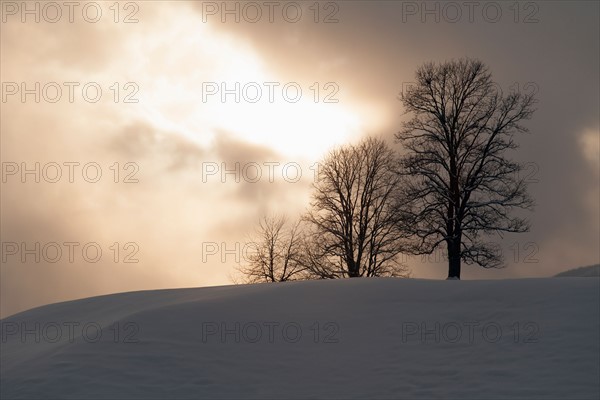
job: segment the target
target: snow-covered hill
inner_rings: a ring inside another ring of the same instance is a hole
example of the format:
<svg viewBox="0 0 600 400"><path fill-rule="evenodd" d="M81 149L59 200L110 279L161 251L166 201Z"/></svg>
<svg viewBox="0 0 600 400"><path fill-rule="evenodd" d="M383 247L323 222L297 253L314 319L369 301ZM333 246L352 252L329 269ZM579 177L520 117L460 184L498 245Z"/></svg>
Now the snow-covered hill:
<svg viewBox="0 0 600 400"><path fill-rule="evenodd" d="M406 398L411 399L454 398L468 399L539 398L597 399L600 395L600 280L586 278L477 281L439 281L390 279L353 279L135 292L103 296L45 306L2 319L0 398Z"/></svg>
<svg viewBox="0 0 600 400"><path fill-rule="evenodd" d="M585 266L568 270L557 274L556 273L555 277L600 277L600 263L595 265Z"/></svg>

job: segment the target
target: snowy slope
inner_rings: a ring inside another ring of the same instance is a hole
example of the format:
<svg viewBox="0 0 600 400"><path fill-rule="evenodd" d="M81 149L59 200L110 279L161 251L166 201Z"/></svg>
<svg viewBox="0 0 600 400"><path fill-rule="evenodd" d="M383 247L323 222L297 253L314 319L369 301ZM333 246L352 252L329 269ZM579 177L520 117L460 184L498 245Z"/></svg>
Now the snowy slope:
<svg viewBox="0 0 600 400"><path fill-rule="evenodd" d="M572 269L556 274L555 277L600 277L600 263L595 265L591 265Z"/></svg>
<svg viewBox="0 0 600 400"><path fill-rule="evenodd" d="M50 305L30 310L2 320L0 398L399 398L420 399L441 398L482 399L515 398L600 398L600 280L591 278L476 281L441 281L389 279L377 278L233 286L124 293ZM103 336L95 338L99 327Z"/></svg>

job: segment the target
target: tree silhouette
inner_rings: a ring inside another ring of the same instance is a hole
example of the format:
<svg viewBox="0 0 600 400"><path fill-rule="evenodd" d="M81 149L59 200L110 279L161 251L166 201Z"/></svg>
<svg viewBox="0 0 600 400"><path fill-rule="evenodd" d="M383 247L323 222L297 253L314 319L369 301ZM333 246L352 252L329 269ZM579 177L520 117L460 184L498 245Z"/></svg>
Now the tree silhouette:
<svg viewBox="0 0 600 400"><path fill-rule="evenodd" d="M393 151L380 139L368 138L355 145L348 145L332 150L320 165L317 182L312 186L314 190L310 210L304 218L309 227L306 231L303 254L303 262L312 275L321 278L357 277L370 276L407 276L407 270L400 262L398 257L402 250L400 243L402 232L395 218L393 200L398 194L400 178L395 171L398 161Z"/></svg>
<svg viewBox="0 0 600 400"><path fill-rule="evenodd" d="M243 274L245 283L272 282L279 282L300 279L304 269L298 261L301 241L299 233L299 222L289 226L285 217L272 215L262 217L253 239L249 245L249 250L244 257L247 264L237 268Z"/></svg>
<svg viewBox="0 0 600 400"><path fill-rule="evenodd" d="M510 214L514 209L529 209L534 205L527 193L526 182L518 176L523 166L506 157L507 151L518 147L514 140L515 133L528 132L521 122L532 117L534 96L514 93L504 96L497 91L488 68L478 60L463 59L438 64L428 63L417 69L416 85L399 97L406 110L413 115L396 136L407 152L402 158L403 194L399 209L411 235L417 239L409 250L415 254L428 254L444 243L447 245L449 278L460 278L461 260L468 264L475 263L488 268L502 266L502 259L495 247L483 240L483 236L504 232L525 232L530 228L527 219Z"/></svg>

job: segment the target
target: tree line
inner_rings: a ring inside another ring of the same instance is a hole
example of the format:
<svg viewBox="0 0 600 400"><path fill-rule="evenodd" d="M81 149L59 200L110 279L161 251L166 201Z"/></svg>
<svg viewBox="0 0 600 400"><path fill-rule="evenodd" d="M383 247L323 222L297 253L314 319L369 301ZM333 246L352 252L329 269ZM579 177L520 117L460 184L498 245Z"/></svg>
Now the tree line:
<svg viewBox="0 0 600 400"><path fill-rule="evenodd" d="M511 151L518 147L515 136L529 131L522 123L532 117L536 100L533 94L512 93L504 95L497 90L488 67L479 60L462 59L438 63L426 63L416 70L416 84L398 96L410 117L394 137L402 147L402 153L396 153L383 139L368 137L355 144L347 144L331 150L320 164L308 211L295 222L278 215L263 216L258 225L247 262L238 268L246 282L273 282L307 279L384 276L409 277L409 270L400 260L402 254L417 255L430 254L442 246L448 250L448 279L460 279L462 263L492 268L503 266L502 256L484 239L505 232L521 233L529 230L529 220L514 213L519 209L532 210L533 202L527 191L526 181L518 174L525 166L509 158Z"/></svg>

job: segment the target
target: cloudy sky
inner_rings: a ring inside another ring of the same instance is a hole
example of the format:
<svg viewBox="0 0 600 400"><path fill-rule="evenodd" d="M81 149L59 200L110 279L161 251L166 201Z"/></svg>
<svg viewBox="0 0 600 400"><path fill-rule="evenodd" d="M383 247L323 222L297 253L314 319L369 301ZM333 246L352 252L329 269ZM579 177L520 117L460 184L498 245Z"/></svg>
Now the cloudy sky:
<svg viewBox="0 0 600 400"><path fill-rule="evenodd" d="M548 276L569 268L599 262L600 225L599 98L599 4L592 1L490 2L325 1L321 2L119 2L81 2L71 8L61 3L28 3L1 1L0 70L2 97L0 116L2 173L1 216L0 316L5 316L42 304L121 291L230 284L236 261L261 214L280 211L295 219L308 205L315 164L332 146L372 134L391 139L406 116L396 96L413 81L415 68L428 61L443 61L466 56L484 60L502 90L536 91L539 101L534 118L526 124L532 132L519 138L520 149L511 156L526 163L531 192L537 203L530 233L499 238L508 266L497 271L465 266L462 279ZM414 277L440 279L446 276L448 266L434 255L429 259L409 258Z"/></svg>

